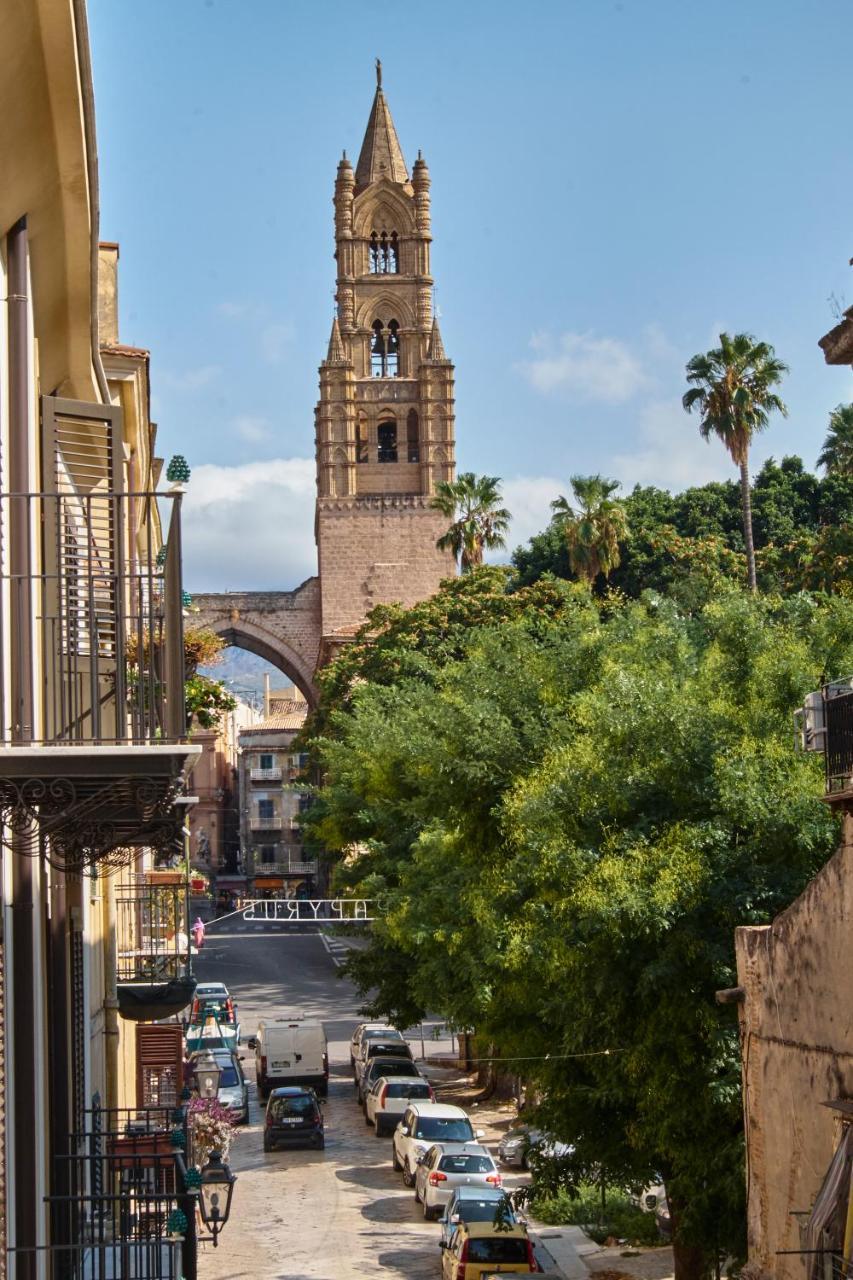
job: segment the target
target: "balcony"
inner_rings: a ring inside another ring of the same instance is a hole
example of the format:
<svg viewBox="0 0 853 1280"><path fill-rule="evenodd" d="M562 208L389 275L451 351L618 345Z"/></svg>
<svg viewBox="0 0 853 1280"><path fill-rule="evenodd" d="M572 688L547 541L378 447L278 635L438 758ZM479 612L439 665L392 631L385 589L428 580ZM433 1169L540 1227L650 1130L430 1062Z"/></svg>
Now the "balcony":
<svg viewBox="0 0 853 1280"><path fill-rule="evenodd" d="M188 767L200 751L184 744L187 730L184 695L183 617L180 552L180 495L74 489L64 472L57 472L57 491L0 494L0 541L7 540L0 563L0 823L7 823L21 840L32 842L35 822L49 839L50 858L62 869L77 872L90 863L127 864L139 847L150 846L167 856L180 848L183 814L174 807ZM40 690L35 721L30 717L27 690L34 681ZM169 519L167 554L160 565L161 521ZM128 529L138 529L131 552Z"/></svg>
<svg viewBox="0 0 853 1280"><path fill-rule="evenodd" d="M259 814L252 814L250 817L250 830L282 830L283 820L280 815L263 816Z"/></svg>
<svg viewBox="0 0 853 1280"><path fill-rule="evenodd" d="M252 782L257 782L262 783L280 781L282 778L282 770L279 766L270 768L250 768L250 778Z"/></svg>
<svg viewBox="0 0 853 1280"><path fill-rule="evenodd" d="M188 891L183 872L158 872L154 871L121 883L116 887L116 985L119 1010L124 1018L134 1021L165 1018L180 1012L191 1000L196 983L189 970Z"/></svg>
<svg viewBox="0 0 853 1280"><path fill-rule="evenodd" d="M316 873L316 861L305 861L283 860L271 862L259 862L254 865L253 872L254 876L266 876L307 875Z"/></svg>

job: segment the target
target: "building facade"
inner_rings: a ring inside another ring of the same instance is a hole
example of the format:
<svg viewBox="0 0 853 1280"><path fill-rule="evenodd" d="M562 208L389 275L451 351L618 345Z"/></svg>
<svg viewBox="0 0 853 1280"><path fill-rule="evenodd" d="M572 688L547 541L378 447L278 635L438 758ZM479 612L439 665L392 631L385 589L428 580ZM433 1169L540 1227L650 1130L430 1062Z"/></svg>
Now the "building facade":
<svg viewBox="0 0 853 1280"><path fill-rule="evenodd" d="M242 870L239 837L239 798L238 781L239 735L261 719L261 713L244 702L239 702L235 710L223 713L215 727L207 729L193 723L192 743L200 748L201 755L193 770L192 784L197 803L189 811L190 867L205 877L212 891L245 892L245 878Z"/></svg>
<svg viewBox="0 0 853 1280"><path fill-rule="evenodd" d="M305 777L307 757L293 750L293 741L306 720L308 708L303 696L294 688L289 697L273 696L268 703L268 715L240 733L239 782L242 845L249 892L252 896L311 896L317 888L317 867L315 859L306 855L302 839L302 818L311 802L311 792Z"/></svg>
<svg viewBox="0 0 853 1280"><path fill-rule="evenodd" d="M98 301L115 287L115 246L98 247L96 150L85 6L77 0L11 0L0 7L0 470L0 898L0 1272L20 1280L86 1274L120 1275L119 1258L138 1268L149 1243L158 1262L149 1275L171 1279L183 1264L160 1221L144 1246L131 1240L117 1206L134 1200L124 1171L145 1168L126 1132L126 1118L139 1101L141 1008L135 1007L143 957L147 989L186 977L188 947L180 938L179 891L158 898L155 914L167 924L160 938L151 929L151 875L177 857L182 843L184 789L196 751L186 743L180 554L180 493L160 491L148 402L148 353L121 347L108 322L101 352ZM124 1142L127 1163L112 1158Z"/></svg>

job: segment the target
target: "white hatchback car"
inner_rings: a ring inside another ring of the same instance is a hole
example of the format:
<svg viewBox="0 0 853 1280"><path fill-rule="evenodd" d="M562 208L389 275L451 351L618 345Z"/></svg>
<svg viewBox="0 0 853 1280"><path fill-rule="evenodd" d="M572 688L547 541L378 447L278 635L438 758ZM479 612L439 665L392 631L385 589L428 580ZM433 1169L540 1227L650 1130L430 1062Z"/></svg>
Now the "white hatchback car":
<svg viewBox="0 0 853 1280"><path fill-rule="evenodd" d="M379 1077L367 1092L365 1100L365 1123L374 1125L377 1136L390 1134L396 1126L410 1102L419 1101L435 1101L434 1091L427 1080L403 1076L401 1077Z"/></svg>
<svg viewBox="0 0 853 1280"><path fill-rule="evenodd" d="M376 1039L404 1039L403 1034L396 1029L380 1022L370 1023L359 1023L350 1039L350 1065L354 1075L356 1062L359 1056L362 1044L365 1040Z"/></svg>
<svg viewBox="0 0 853 1280"><path fill-rule="evenodd" d="M439 1218L445 1205L460 1186L475 1186L481 1189L500 1188L502 1178L492 1157L480 1143L445 1143L432 1146L419 1161L415 1180L415 1199L421 1201L425 1220L433 1220Z"/></svg>
<svg viewBox="0 0 853 1280"><path fill-rule="evenodd" d="M402 1170L404 1184L410 1188L414 1185L419 1157L430 1147L436 1143L460 1143L471 1142L483 1136L483 1130L474 1131L466 1112L457 1106L426 1102L409 1104L394 1132L392 1151L392 1163L395 1170Z"/></svg>

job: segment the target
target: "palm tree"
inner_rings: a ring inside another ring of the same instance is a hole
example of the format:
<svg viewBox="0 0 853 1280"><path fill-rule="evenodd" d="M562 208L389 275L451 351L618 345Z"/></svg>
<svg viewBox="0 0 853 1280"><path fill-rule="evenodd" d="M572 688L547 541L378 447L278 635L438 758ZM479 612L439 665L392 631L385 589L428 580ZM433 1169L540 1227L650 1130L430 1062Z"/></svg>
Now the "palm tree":
<svg viewBox="0 0 853 1280"><path fill-rule="evenodd" d="M466 573L482 564L484 551L505 547L505 537L511 517L507 509L499 506L502 497L499 477L477 476L471 471L459 475L456 481L439 481L431 506L452 521L446 533L437 540L436 546L441 550L451 550L461 567L461 572Z"/></svg>
<svg viewBox="0 0 853 1280"><path fill-rule="evenodd" d="M601 573L606 578L620 563L619 543L628 535L628 519L623 505L612 497L620 484L597 474L585 477L577 475L570 478L577 510L562 495L552 502L551 506L566 538L571 568L578 576L591 584Z"/></svg>
<svg viewBox="0 0 853 1280"><path fill-rule="evenodd" d="M827 472L853 477L853 404L837 406L830 415L830 424L817 465L825 468Z"/></svg>
<svg viewBox="0 0 853 1280"><path fill-rule="evenodd" d="M751 505L749 467L749 449L754 434L765 429L771 412L775 410L787 417L787 407L773 390L787 371L787 366L776 358L773 347L745 333L732 336L722 333L719 347L693 357L686 366L687 381L694 384L682 398L683 407L688 413L697 407L702 415L699 432L707 441L714 434L722 441L740 472L744 533L750 590L757 588Z"/></svg>

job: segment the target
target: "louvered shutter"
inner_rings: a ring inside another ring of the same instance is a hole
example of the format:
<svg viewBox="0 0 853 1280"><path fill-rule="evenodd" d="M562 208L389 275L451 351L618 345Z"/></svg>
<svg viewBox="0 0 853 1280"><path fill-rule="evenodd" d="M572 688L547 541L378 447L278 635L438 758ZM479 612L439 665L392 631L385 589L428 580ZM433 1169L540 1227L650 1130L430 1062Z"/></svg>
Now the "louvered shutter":
<svg viewBox="0 0 853 1280"><path fill-rule="evenodd" d="M177 1106L183 1087L183 1053L182 1028L176 1023L161 1024L136 1024L137 1107Z"/></svg>
<svg viewBox="0 0 853 1280"><path fill-rule="evenodd" d="M125 581L125 527L121 409L111 405L92 404L51 397L42 397L43 568L42 622L46 658L45 735L46 740L122 740L126 730L126 676L123 625Z"/></svg>

